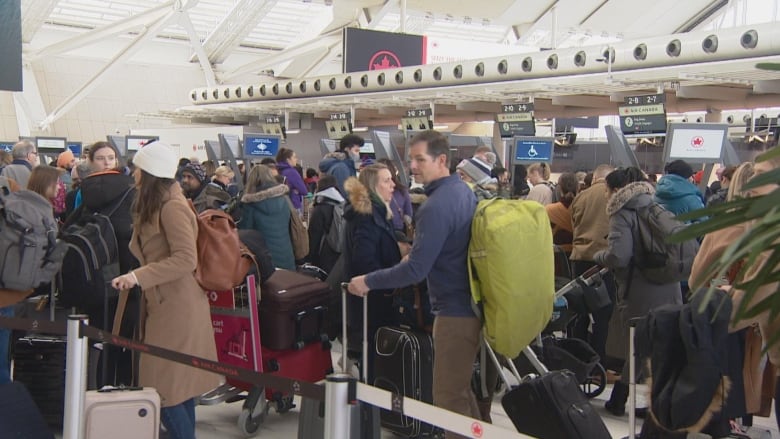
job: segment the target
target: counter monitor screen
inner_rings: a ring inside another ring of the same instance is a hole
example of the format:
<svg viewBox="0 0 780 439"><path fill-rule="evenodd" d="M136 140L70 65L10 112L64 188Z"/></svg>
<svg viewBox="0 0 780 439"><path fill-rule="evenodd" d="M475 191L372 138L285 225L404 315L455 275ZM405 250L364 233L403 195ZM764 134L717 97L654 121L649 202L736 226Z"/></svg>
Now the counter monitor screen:
<svg viewBox="0 0 780 439"><path fill-rule="evenodd" d="M67 142L67 147L74 155L77 158L81 157L83 147L82 142Z"/></svg>
<svg viewBox="0 0 780 439"><path fill-rule="evenodd" d="M279 148L280 142L280 137L272 135L256 135L244 134L244 158L275 158Z"/></svg>
<svg viewBox="0 0 780 439"><path fill-rule="evenodd" d="M690 123L674 123L669 125L664 152L664 161L667 162L679 159L698 164L707 163L717 163L721 161L723 146L727 138L728 124Z"/></svg>
<svg viewBox="0 0 780 439"><path fill-rule="evenodd" d="M45 153L51 153L58 154L62 152L66 149L66 138L54 137L36 137L35 140L36 145L39 151Z"/></svg>
<svg viewBox="0 0 780 439"><path fill-rule="evenodd" d="M139 136L127 135L126 138L126 147L127 151L137 151L147 144L159 140L159 137L149 136Z"/></svg>
<svg viewBox="0 0 780 439"><path fill-rule="evenodd" d="M553 154L553 145L554 141L552 138L534 137L516 138L515 147L515 153L514 158L516 162L551 162Z"/></svg>

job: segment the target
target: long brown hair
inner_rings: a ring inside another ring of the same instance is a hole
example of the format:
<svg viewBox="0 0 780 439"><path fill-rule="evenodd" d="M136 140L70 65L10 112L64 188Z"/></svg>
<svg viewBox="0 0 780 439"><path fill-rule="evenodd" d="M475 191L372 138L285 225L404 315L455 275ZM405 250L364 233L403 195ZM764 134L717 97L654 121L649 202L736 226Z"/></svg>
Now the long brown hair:
<svg viewBox="0 0 780 439"><path fill-rule="evenodd" d="M162 201L165 194L170 188L175 181L174 179L160 178L154 176L141 169L141 179L132 208L135 228L152 222L155 216L160 210L162 206Z"/></svg>
<svg viewBox="0 0 780 439"><path fill-rule="evenodd" d="M27 187L28 190L35 192L48 199L47 190L52 186L57 184L61 171L57 168L44 165L35 167L31 172Z"/></svg>

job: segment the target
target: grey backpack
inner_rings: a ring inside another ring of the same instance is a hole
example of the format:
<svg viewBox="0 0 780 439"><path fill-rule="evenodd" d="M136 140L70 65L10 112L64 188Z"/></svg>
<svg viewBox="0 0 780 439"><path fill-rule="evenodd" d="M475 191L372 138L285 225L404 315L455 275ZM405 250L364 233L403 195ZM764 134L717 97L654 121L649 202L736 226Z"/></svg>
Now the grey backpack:
<svg viewBox="0 0 780 439"><path fill-rule="evenodd" d="M343 219L345 203L332 203L333 207L333 213L331 223L328 231L321 243L320 252L323 246L327 244L335 253L342 253L343 249L345 222L344 217Z"/></svg>
<svg viewBox="0 0 780 439"><path fill-rule="evenodd" d="M51 203L39 194L26 190L11 193L0 181L0 250L0 288L19 291L27 291L53 280L55 275L59 270L66 247L57 243L58 226L53 216L53 209Z"/></svg>
<svg viewBox="0 0 780 439"><path fill-rule="evenodd" d="M635 250L634 263L648 281L658 284L665 284L686 281L690 275L693 262L700 246L695 238L679 243L670 243L666 241L668 237L686 227L686 225L676 219L674 214L657 203L653 203L645 208L636 210L640 248Z"/></svg>

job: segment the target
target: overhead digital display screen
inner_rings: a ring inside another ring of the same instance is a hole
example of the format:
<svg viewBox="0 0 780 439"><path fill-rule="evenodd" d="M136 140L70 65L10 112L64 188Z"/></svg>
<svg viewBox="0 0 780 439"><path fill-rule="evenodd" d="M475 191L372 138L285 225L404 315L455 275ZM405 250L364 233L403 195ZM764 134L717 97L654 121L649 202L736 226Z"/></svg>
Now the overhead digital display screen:
<svg viewBox="0 0 780 439"><path fill-rule="evenodd" d="M665 108L665 95L661 94L656 95L636 96L630 96L625 98L625 105L618 108L621 128L622 133L627 135L634 134L662 134L666 132L667 126L667 122Z"/></svg>
<svg viewBox="0 0 780 439"><path fill-rule="evenodd" d="M244 153L245 157L260 158L264 158L269 157L274 158L278 151L280 143L280 137L267 135L263 136L253 135L244 135Z"/></svg>
<svg viewBox="0 0 780 439"><path fill-rule="evenodd" d="M538 138L534 139L518 139L516 142L515 155L514 157L516 161L525 162L551 162L553 155L553 139Z"/></svg>

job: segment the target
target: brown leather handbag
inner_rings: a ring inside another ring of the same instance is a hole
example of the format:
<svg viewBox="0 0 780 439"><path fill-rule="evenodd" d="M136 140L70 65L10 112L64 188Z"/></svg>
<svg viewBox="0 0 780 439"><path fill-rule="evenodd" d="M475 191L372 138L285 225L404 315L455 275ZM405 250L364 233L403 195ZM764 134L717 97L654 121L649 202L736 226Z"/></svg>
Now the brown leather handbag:
<svg viewBox="0 0 780 439"><path fill-rule="evenodd" d="M243 245L239 239L235 222L229 214L217 209L209 209L197 214L198 227L197 246L197 257L198 261L195 276L201 287L208 291L219 291L231 289L243 282L253 262L254 257L247 247Z"/></svg>

